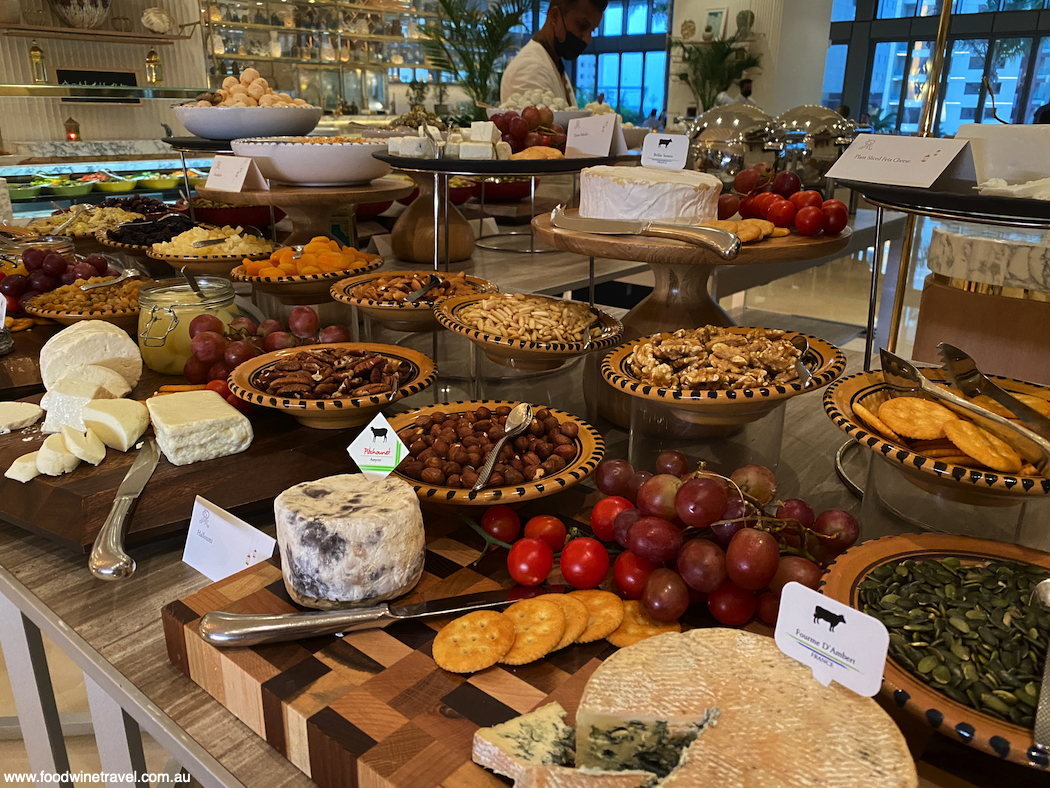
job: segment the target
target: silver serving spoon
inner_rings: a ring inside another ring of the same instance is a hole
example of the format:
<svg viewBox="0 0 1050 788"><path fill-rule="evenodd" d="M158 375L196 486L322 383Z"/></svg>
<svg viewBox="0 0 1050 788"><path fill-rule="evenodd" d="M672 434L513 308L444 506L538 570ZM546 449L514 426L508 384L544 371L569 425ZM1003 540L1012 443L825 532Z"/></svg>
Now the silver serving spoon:
<svg viewBox="0 0 1050 788"><path fill-rule="evenodd" d="M61 234L61 232L70 226L82 215L92 212L96 208L83 208L77 212L72 206L70 210L71 216L56 228L49 233L52 234Z"/></svg>
<svg viewBox="0 0 1050 788"><path fill-rule="evenodd" d="M185 278L194 292L199 296L203 297L203 293L194 275L189 271L187 267L183 267L180 271L181 275Z"/></svg>
<svg viewBox="0 0 1050 788"><path fill-rule="evenodd" d="M791 340L792 344L800 351L800 355L795 359L795 370L804 389L811 385L813 377L811 373L802 361L809 352L809 341L805 336L799 335L795 335Z"/></svg>
<svg viewBox="0 0 1050 788"><path fill-rule="evenodd" d="M143 277L148 276L137 269L132 267L124 270L119 276L112 280L108 281L87 284L81 285L79 289L83 291L87 291L99 288L111 286L118 284L130 278Z"/></svg>
<svg viewBox="0 0 1050 788"><path fill-rule="evenodd" d="M409 294L404 301L407 303L415 303L420 300L432 289L442 283L442 279L439 275L431 273L423 287Z"/></svg>
<svg viewBox="0 0 1050 788"><path fill-rule="evenodd" d="M507 419L505 427L505 434L493 447L489 454L488 458L479 473L477 480L471 489L475 491L481 490L488 480L498 459L499 453L507 441L519 435L527 429L533 419L533 410L531 404L521 403L513 408Z"/></svg>

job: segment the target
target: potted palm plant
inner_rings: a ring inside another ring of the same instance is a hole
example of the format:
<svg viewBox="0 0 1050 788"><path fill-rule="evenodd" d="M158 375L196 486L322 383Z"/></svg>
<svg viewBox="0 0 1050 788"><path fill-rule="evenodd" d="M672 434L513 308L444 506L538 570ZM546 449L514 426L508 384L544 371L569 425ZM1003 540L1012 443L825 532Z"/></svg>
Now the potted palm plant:
<svg viewBox="0 0 1050 788"><path fill-rule="evenodd" d="M677 74L678 79L690 88L698 105L704 111L711 109L715 105L718 94L726 90L750 69L762 66L760 56L749 53L745 47L738 45L738 37L734 35L725 39L707 42L691 43L678 39L672 39L672 48L680 50L683 70Z"/></svg>
<svg viewBox="0 0 1050 788"><path fill-rule="evenodd" d="M473 101L485 104L498 104L499 85L496 63L514 44L512 30L522 24L524 13L532 7L531 0L512 0L502 3L495 0L479 3L469 0L438 0L440 19L421 28L423 50L432 67L458 76L461 87ZM475 107L475 118L484 119L485 115L483 108Z"/></svg>

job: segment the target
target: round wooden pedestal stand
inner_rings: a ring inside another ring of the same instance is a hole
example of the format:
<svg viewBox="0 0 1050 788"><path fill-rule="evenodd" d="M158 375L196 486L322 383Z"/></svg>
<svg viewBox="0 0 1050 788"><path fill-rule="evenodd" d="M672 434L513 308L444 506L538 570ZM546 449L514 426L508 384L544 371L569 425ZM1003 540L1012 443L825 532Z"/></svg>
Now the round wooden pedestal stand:
<svg viewBox="0 0 1050 788"><path fill-rule="evenodd" d="M393 252L399 260L419 264L434 265L434 236L436 227L441 261L446 264L470 259L474 251L476 241L474 231L458 208L445 199L440 199L437 220L434 213L434 176L427 172L409 171L407 173L418 185L419 195L397 220L391 231L391 244ZM447 226L448 240L446 245L445 232ZM449 251L445 260L445 249Z"/></svg>
<svg viewBox="0 0 1050 788"><path fill-rule="evenodd" d="M851 232L848 228L835 237L791 235L743 245L738 256L728 263L712 250L678 241L640 236L601 235L565 230L553 226L549 215L534 217L532 224L538 240L560 250L593 257L644 262L652 269L655 279L655 289L623 317L625 342L660 332L707 325L732 326L734 322L708 293L708 280L715 267L791 262L829 256L849 245ZM604 417L623 427L630 426L630 397L604 383L598 371L601 359L594 354L585 368L585 390L589 398L597 394L598 411Z"/></svg>
<svg viewBox="0 0 1050 788"><path fill-rule="evenodd" d="M322 236L330 237L332 215L341 207L363 203L384 202L404 197L411 193L414 187L400 179L384 177L365 185L344 187L305 187L274 185L270 190L228 192L209 189L203 185L195 187L197 194L203 198L235 205L271 205L281 208L292 221L293 231L285 241L287 245L308 243L313 237Z"/></svg>

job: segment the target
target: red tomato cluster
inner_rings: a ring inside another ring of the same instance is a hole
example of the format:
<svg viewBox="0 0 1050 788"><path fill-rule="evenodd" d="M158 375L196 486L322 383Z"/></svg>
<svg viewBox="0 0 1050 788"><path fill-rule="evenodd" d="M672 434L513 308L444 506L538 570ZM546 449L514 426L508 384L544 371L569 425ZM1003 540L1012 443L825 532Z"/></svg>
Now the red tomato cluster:
<svg viewBox="0 0 1050 788"><path fill-rule="evenodd" d="M755 217L766 219L778 227L796 229L801 235L810 236L822 233L830 236L840 234L848 223L848 208L842 201L832 199L824 200L819 191L802 189L801 179L794 172L784 171L773 175L772 168L768 163L762 162L737 174L733 188L739 194L723 194L719 201L719 219L728 219L737 212L744 219Z"/></svg>

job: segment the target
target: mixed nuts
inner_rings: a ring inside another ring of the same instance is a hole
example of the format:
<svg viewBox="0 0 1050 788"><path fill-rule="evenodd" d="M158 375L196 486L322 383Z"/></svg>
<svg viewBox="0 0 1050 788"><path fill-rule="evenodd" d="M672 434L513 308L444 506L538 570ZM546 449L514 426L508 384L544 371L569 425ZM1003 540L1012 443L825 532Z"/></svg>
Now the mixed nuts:
<svg viewBox="0 0 1050 788"><path fill-rule="evenodd" d="M412 374L411 365L400 359L390 358L368 351L343 348L325 348L300 352L285 358L263 371L252 381L253 385L270 395L301 399L327 399L372 396L396 391Z"/></svg>

